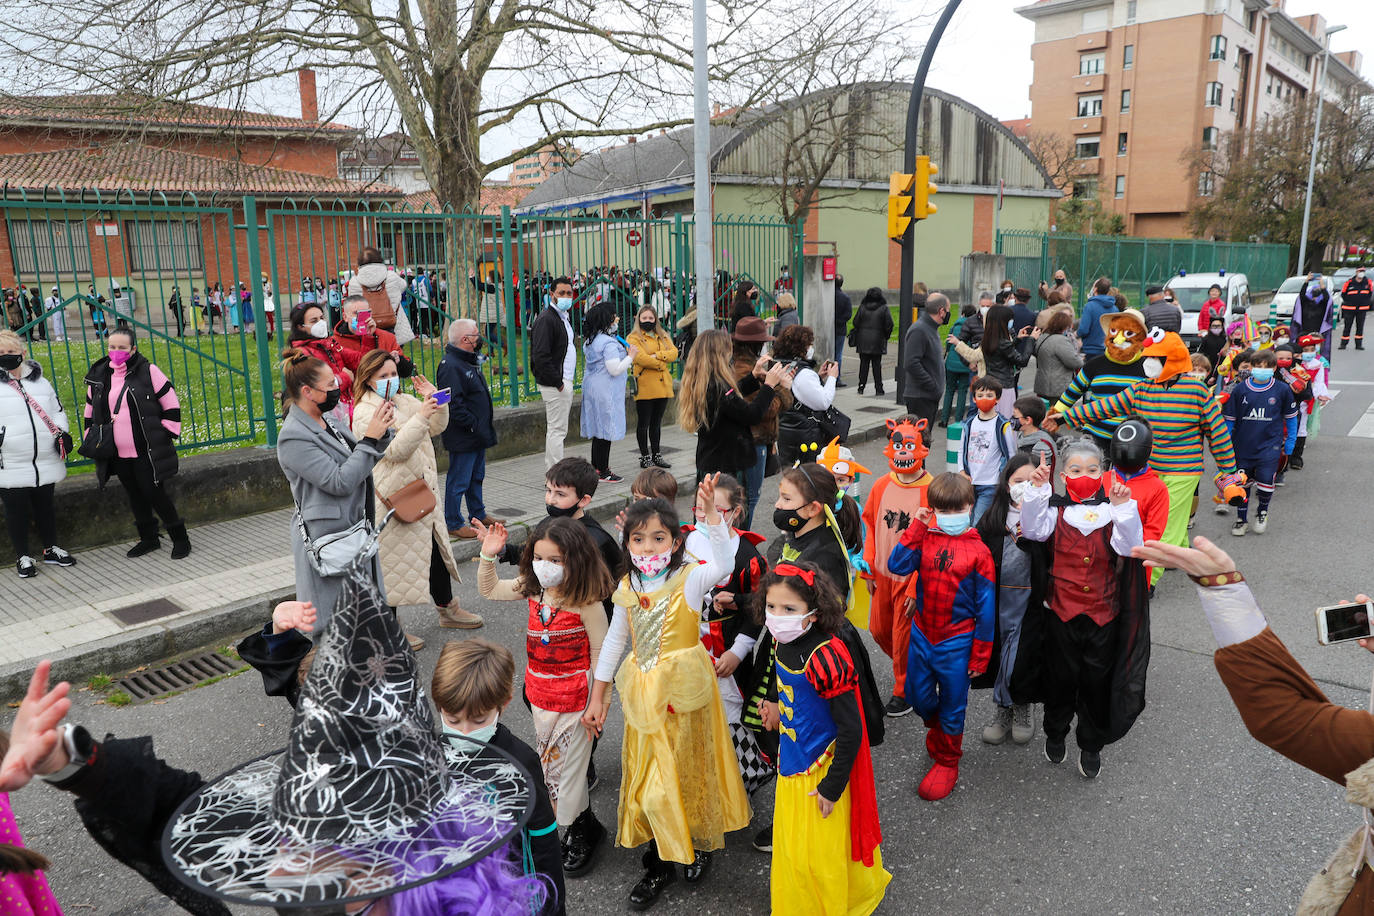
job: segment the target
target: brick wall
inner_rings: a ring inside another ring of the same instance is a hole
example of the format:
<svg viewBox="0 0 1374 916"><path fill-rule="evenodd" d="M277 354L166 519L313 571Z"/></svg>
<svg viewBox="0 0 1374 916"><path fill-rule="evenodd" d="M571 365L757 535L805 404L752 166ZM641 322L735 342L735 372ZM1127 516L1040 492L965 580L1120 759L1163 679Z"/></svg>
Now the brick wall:
<svg viewBox="0 0 1374 916"><path fill-rule="evenodd" d="M973 198L973 226L970 251L977 252L993 252L995 244L993 233L996 199L993 195L979 195Z"/></svg>

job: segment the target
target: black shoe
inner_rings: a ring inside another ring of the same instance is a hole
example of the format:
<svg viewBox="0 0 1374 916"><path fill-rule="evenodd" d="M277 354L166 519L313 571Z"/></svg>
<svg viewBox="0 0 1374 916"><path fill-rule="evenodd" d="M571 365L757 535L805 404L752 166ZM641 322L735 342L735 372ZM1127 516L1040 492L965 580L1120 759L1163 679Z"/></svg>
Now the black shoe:
<svg viewBox="0 0 1374 916"><path fill-rule="evenodd" d="M171 559L178 560L186 558L192 550L185 524L168 525L168 532L172 542Z"/></svg>
<svg viewBox="0 0 1374 916"><path fill-rule="evenodd" d="M673 466L663 458L661 454L655 452L650 460L653 466L664 469L669 469Z"/></svg>
<svg viewBox="0 0 1374 916"><path fill-rule="evenodd" d="M836 384L836 388L843 388L848 387L847 384L837 379Z"/></svg>
<svg viewBox="0 0 1374 916"><path fill-rule="evenodd" d="M773 848L772 835L774 826L770 825L757 833L753 839L752 844L753 848L757 851L771 853Z"/></svg>
<svg viewBox="0 0 1374 916"><path fill-rule="evenodd" d="M863 395L866 386L863 384L858 385L856 390L858 395Z"/></svg>
<svg viewBox="0 0 1374 916"><path fill-rule="evenodd" d="M1086 750L1080 750L1080 755L1078 767L1081 775L1088 779L1093 779L1097 777L1101 769L1101 762L1100 753Z"/></svg>
<svg viewBox="0 0 1374 916"><path fill-rule="evenodd" d="M1362 344L1358 343L1357 343L1355 347L1355 349L1359 351L1363 351L1365 349Z"/></svg>
<svg viewBox="0 0 1374 916"><path fill-rule="evenodd" d="M942 419L936 424L942 428L947 428L949 424L947 419Z"/></svg>
<svg viewBox="0 0 1374 916"><path fill-rule="evenodd" d="M43 563L50 565L57 565L63 567L70 567L77 564L76 559L63 549L55 546L44 550L42 557Z"/></svg>
<svg viewBox="0 0 1374 916"><path fill-rule="evenodd" d="M1290 470L1302 470L1304 466L1303 458L1294 454L1290 459L1288 466Z"/></svg>
<svg viewBox="0 0 1374 916"><path fill-rule="evenodd" d="M648 469L651 465L651 460L649 456L645 455L641 455L639 461L641 469Z"/></svg>
<svg viewBox="0 0 1374 916"><path fill-rule="evenodd" d="M34 578L37 574L37 570L36 565L32 557L26 556L22 556L17 560L16 567L19 578Z"/></svg>
<svg viewBox="0 0 1374 916"><path fill-rule="evenodd" d="M599 778L596 771L594 760L589 759L586 776L587 782L587 791L590 793L599 783Z"/></svg>
<svg viewBox="0 0 1374 916"><path fill-rule="evenodd" d="M910 704L906 702L903 698L896 696L892 696L889 700L885 707L885 712L888 717L895 718L902 717L911 714L913 710Z"/></svg>
<svg viewBox="0 0 1374 916"><path fill-rule="evenodd" d="M1346 350L1348 346L1348 342L1344 341L1340 343L1338 350Z"/></svg>
<svg viewBox="0 0 1374 916"><path fill-rule="evenodd" d="M155 534L151 539L146 538L142 539L126 552L126 558L135 558L144 556L151 553L157 552L161 546L159 537Z"/></svg>
<svg viewBox="0 0 1374 916"><path fill-rule="evenodd" d="M1064 761L1066 754L1066 746L1064 738L1054 738L1047 736L1045 742L1044 753L1047 760L1054 764L1058 764Z"/></svg>
<svg viewBox="0 0 1374 916"><path fill-rule="evenodd" d="M653 906L658 900L665 888L677 881L676 871L670 864L661 867L651 868L632 889L629 898L629 905L632 910L643 911Z"/></svg>
<svg viewBox="0 0 1374 916"><path fill-rule="evenodd" d="M599 481L603 483L617 483L623 481L623 477L610 471L599 472Z"/></svg>
<svg viewBox="0 0 1374 916"><path fill-rule="evenodd" d="M886 395L886 390L880 387L876 389L876 397L882 397Z"/></svg>
<svg viewBox="0 0 1374 916"><path fill-rule="evenodd" d="M578 877L590 871L607 836L607 831L592 814L591 809L586 809L569 828L563 842L562 857L564 875L571 877Z"/></svg>
<svg viewBox="0 0 1374 916"><path fill-rule="evenodd" d="M684 867L684 878L687 883L692 884L701 882L706 876L710 869L711 859L711 853L704 851L696 851L694 861Z"/></svg>

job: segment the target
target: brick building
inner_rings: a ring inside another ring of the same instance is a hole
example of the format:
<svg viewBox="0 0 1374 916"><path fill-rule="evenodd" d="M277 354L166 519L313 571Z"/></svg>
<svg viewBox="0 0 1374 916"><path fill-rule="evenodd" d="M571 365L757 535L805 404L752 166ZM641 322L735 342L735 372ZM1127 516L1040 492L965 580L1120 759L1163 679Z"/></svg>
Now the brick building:
<svg viewBox="0 0 1374 916"><path fill-rule="evenodd" d="M550 144L529 155L518 160L511 166L510 182L515 185L532 186L537 185L563 170L565 166L576 162L582 153L574 147L566 146L561 152Z"/></svg>
<svg viewBox="0 0 1374 916"><path fill-rule="evenodd" d="M1096 198L1125 218L1127 235L1158 237L1188 236L1187 214L1198 197L1216 193L1217 177L1190 171L1186 154L1236 131L1246 131L1295 97L1304 97L1318 86L1327 23L1320 15L1289 16L1285 0L1041 0L1016 11L1035 24L1030 130L1073 139L1078 160L1074 194ZM1331 54L1323 89L1327 102L1339 102L1352 87L1362 83L1359 51Z"/></svg>

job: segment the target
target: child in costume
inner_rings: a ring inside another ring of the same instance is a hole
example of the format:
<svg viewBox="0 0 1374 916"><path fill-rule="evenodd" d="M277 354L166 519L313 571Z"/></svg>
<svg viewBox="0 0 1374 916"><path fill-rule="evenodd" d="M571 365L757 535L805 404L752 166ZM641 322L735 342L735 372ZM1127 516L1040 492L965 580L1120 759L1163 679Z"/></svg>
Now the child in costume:
<svg viewBox="0 0 1374 916"><path fill-rule="evenodd" d="M609 708L611 676L615 676L625 722L622 752L622 779L616 843L628 847L650 844L644 859L646 873L630 892L629 903L634 910L651 907L677 876L673 862L685 864L688 883L702 881L709 867L711 851L724 847L724 834L748 826L750 812L709 654L700 640L700 609L710 588L733 571L729 532L715 505L715 476L707 475L696 492L711 547L709 560L699 564L685 561L684 538L673 506L659 499L637 501L627 509L622 543L628 572L614 595L615 613L603 645L584 725L594 734L600 734ZM620 663L627 640L631 645L630 656Z"/></svg>
<svg viewBox="0 0 1374 916"><path fill-rule="evenodd" d="M864 560L868 568L864 577L870 597L869 630L878 646L891 658L894 677L893 695L887 705L887 714L894 717L908 714L912 710L905 697L909 629L901 613L907 576L890 572L887 560L921 507L926 506L926 489L933 478L923 467L928 452L922 437L928 421L907 415L896 419L887 419L889 473L873 483L862 517L864 528Z"/></svg>
<svg viewBox="0 0 1374 916"><path fill-rule="evenodd" d="M1162 536L1167 524L1170 511L1169 492L1164 483L1148 464L1153 447L1153 436L1149 424L1137 418L1130 418L1120 425L1111 442L1111 469L1106 476L1104 484L1109 491L1115 483L1123 483L1129 490L1136 503L1144 540L1157 540ZM1196 510L1197 493L1195 489L1193 511Z"/></svg>
<svg viewBox="0 0 1374 916"><path fill-rule="evenodd" d="M1298 341L1301 353L1296 366L1291 371L1296 378L1307 381L1311 396L1300 400L1299 428L1288 466L1295 470L1303 470L1305 445L1309 435L1315 435L1318 429L1321 407L1331 400L1328 386L1329 376L1329 362L1322 354L1322 348L1330 345L1320 334L1309 334L1301 337Z"/></svg>
<svg viewBox="0 0 1374 916"><path fill-rule="evenodd" d="M973 380L974 409L965 420L959 455L959 470L973 483L975 494L973 520L975 524L992 500L1002 469L1011 455L1018 449L1017 433L1011 421L997 411L1002 394L1002 385L996 378L985 376Z"/></svg>
<svg viewBox="0 0 1374 916"><path fill-rule="evenodd" d="M779 827L770 875L772 916L865 916L878 909L891 876L882 866L881 836L860 671L840 631L848 626L838 591L813 563L781 563L764 577L758 603L776 646L778 721L769 723L780 731L779 775L773 821Z"/></svg>
<svg viewBox="0 0 1374 916"><path fill-rule="evenodd" d="M1101 315L1100 321L1105 333L1105 349L1102 355L1088 359L1050 411L1050 419L1063 413L1077 402L1084 404L1112 396L1145 378L1143 348L1147 342L1148 330L1143 315L1139 310L1127 308L1121 311ZM1119 421L1115 417L1088 422L1084 427L1105 450ZM1053 433L1057 427L1050 424L1047 429Z"/></svg>
<svg viewBox="0 0 1374 916"><path fill-rule="evenodd" d="M591 676L596 667L607 626L601 601L615 589L613 580L587 530L574 519L545 519L535 528L522 550L516 579L499 580L495 563L506 547L507 531L500 522L488 527L473 519L473 525L483 538L478 569L478 588L484 599L527 602L525 694L531 708L544 780L564 834L563 870L573 878L589 872L607 832L592 812L588 795L587 771L593 745L580 720L588 705Z"/></svg>
<svg viewBox="0 0 1374 916"><path fill-rule="evenodd" d="M1128 610L1125 624L1133 630L1141 624L1146 585L1138 561L1133 561L1135 574L1125 574L1123 558L1129 558L1131 549L1143 543L1138 507L1125 483L1111 483L1109 493L1103 493L1102 456L1094 444L1081 440L1066 447L1061 457L1064 498L1053 494L1048 468L1037 468L1021 506L1022 535L1031 540L1049 542L1051 552L1049 610L1046 615L1043 653L1045 704L1043 720L1046 758L1056 765L1066 758L1066 734L1076 713L1080 774L1093 779L1100 773L1102 747L1123 735L1142 707L1146 665L1133 666L1130 673L1138 680L1139 709L1133 705L1122 715L1113 696L1113 678L1118 666L1118 631L1123 608ZM1135 651L1148 653L1148 632L1142 640L1130 641Z"/></svg>
<svg viewBox="0 0 1374 916"><path fill-rule="evenodd" d="M851 449L838 445L838 439L834 439L818 454L817 463L829 470L834 478L840 493L850 497L862 508L860 474L872 474L871 470L855 461ZM846 614L855 627L868 630L871 607L871 594L868 588L854 587ZM864 548L862 544L851 547L850 561L855 573L866 578L871 575L870 567L864 556Z"/></svg>
<svg viewBox="0 0 1374 916"><path fill-rule="evenodd" d="M995 568L990 551L972 527L973 486L960 474L946 473L935 478L927 489L928 506L916 510L915 518L888 558L888 568L897 575L911 575L905 594L910 633L905 697L928 726L926 748L934 763L918 787L919 797L932 802L949 796L957 781L970 679L986 671L993 651L996 614Z"/></svg>
<svg viewBox="0 0 1374 916"><path fill-rule="evenodd" d="M1237 468L1245 474L1247 491L1252 483L1259 494L1253 530L1261 534L1265 532L1276 478L1286 457L1292 455L1299 431L1299 409L1296 397L1291 388L1275 378L1277 359L1274 350L1263 350L1254 355L1249 379L1236 387L1223 410L1236 452ZM1236 508L1236 519L1231 533L1236 536L1245 536L1249 503L1248 496Z"/></svg>

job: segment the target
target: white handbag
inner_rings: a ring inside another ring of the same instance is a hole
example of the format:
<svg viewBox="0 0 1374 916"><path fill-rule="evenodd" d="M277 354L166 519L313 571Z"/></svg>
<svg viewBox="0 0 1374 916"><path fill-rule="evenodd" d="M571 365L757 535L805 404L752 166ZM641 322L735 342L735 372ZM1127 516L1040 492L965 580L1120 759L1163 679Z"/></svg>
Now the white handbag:
<svg viewBox="0 0 1374 916"><path fill-rule="evenodd" d="M298 505L294 514L294 520L302 539L308 561L317 574L325 578L345 575L353 566L367 566L377 554L379 533L393 513L389 511L375 530L365 517L343 531L329 534L312 540L308 534Z"/></svg>

